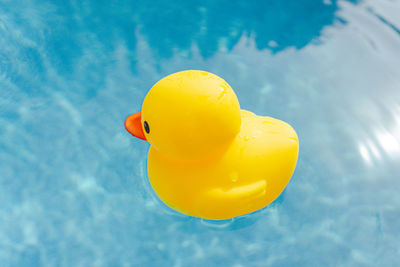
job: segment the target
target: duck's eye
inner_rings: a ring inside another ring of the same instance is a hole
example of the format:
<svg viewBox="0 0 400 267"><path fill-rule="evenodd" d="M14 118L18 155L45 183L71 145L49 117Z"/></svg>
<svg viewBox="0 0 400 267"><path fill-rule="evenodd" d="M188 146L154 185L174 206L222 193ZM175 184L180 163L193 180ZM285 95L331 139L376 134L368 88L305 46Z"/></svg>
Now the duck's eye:
<svg viewBox="0 0 400 267"><path fill-rule="evenodd" d="M147 134L149 134L150 130L149 126L147 122L148 121L144 121L144 128Z"/></svg>

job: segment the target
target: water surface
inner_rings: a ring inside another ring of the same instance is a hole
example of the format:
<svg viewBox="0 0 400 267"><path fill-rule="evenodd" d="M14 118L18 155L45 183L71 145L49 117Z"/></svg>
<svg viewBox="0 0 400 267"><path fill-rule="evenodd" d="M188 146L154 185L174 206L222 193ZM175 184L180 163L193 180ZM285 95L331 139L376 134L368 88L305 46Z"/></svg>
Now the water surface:
<svg viewBox="0 0 400 267"><path fill-rule="evenodd" d="M35 1L1 0L0 8L0 266L397 266L400 253L400 163L400 1L271 0L267 1L149 1ZM123 128L124 117L140 110L142 101L149 88L163 76L183 69L203 69L223 77L234 89L243 108L287 121L297 130L300 140L299 162L293 177L283 195L267 208L248 216L217 224L177 214L162 204L151 191L146 172L146 156L149 145L130 136Z"/></svg>

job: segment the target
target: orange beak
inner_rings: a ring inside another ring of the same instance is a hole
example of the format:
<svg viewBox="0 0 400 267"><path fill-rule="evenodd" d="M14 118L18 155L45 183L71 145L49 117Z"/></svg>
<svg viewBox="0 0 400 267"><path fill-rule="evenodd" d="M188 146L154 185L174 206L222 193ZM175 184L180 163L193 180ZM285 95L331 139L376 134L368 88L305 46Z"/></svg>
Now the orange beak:
<svg viewBox="0 0 400 267"><path fill-rule="evenodd" d="M128 132L134 136L140 139L147 141L142 127L141 118L141 112L137 112L137 113L130 115L125 121L125 127Z"/></svg>

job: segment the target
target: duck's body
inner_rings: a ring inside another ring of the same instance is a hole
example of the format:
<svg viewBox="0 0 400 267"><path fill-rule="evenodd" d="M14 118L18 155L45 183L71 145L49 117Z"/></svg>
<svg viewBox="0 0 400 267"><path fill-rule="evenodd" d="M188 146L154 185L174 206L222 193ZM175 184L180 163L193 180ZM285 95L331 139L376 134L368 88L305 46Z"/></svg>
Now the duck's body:
<svg viewBox="0 0 400 267"><path fill-rule="evenodd" d="M145 98L142 115L133 115L126 120L126 127L129 132L152 143L148 158L148 173L152 187L161 200L169 206L187 215L216 220L228 219L255 211L268 205L280 195L291 178L297 161L298 151L298 138L292 127L285 122L268 117L258 116L248 111L241 110L234 92L224 80L210 73L197 71L185 71L168 76L157 83ZM140 125L144 127L146 135Z"/></svg>
<svg viewBox="0 0 400 267"><path fill-rule="evenodd" d="M265 207L279 196L286 186L295 168L298 152L298 138L291 126L282 121L267 117L257 116L249 111L241 110L242 126L240 132L224 153L211 158L190 162L177 161L164 156L155 149L150 148L148 162L149 179L155 192L167 205L183 213L190 215L207 219L226 219L252 212Z"/></svg>

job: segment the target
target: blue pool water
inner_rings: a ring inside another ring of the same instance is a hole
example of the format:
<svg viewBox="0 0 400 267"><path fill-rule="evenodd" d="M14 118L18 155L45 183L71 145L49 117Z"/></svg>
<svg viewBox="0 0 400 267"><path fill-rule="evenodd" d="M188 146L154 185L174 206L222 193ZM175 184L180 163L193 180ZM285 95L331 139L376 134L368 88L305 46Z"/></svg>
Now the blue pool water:
<svg viewBox="0 0 400 267"><path fill-rule="evenodd" d="M309 266L399 266L400 251L400 1L394 0L338 1L334 0L238 1L225 0L187 1L44 1L0 0L0 266ZM256 213L230 221L215 223L181 215L164 206L153 193L147 180L146 163L148 144L132 137L124 130L123 123L126 116L139 111L145 94L156 81L166 75L184 69L203 69L220 75L233 87L243 108L287 121L297 130L301 143L298 166L285 192L270 206Z"/></svg>

